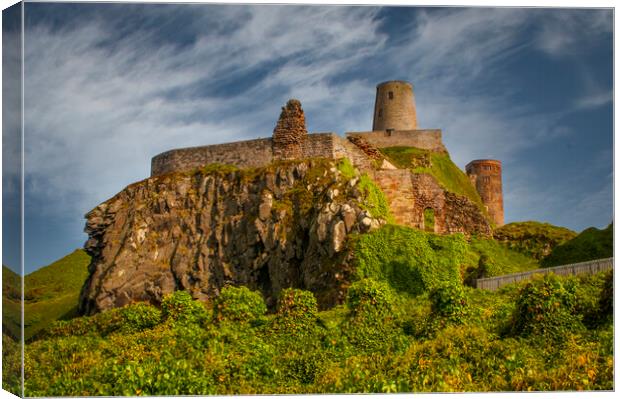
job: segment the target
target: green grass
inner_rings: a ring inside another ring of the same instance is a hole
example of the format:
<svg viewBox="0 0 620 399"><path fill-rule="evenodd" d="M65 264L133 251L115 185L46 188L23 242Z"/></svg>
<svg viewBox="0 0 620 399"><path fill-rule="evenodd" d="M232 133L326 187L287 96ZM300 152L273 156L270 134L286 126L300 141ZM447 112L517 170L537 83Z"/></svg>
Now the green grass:
<svg viewBox="0 0 620 399"><path fill-rule="evenodd" d="M488 217L488 213L477 191L466 174L452 162L448 154L433 152L412 147L399 147L384 147L379 150L396 166L405 169L409 169L414 173L427 173L434 177L441 186L446 190L455 194L463 196L467 198L477 205L484 215Z"/></svg>
<svg viewBox="0 0 620 399"><path fill-rule="evenodd" d="M474 259L470 258L470 262L474 264L479 264L481 255L486 257L484 277L493 277L501 275L526 271L540 268L539 262L535 259L524 254L508 248L494 240L490 239L476 237L472 237L469 244L470 248L470 256L474 255Z"/></svg>
<svg viewBox="0 0 620 399"><path fill-rule="evenodd" d="M499 228L494 231L494 238L501 242L509 248L520 252L539 260L550 254L555 247L575 237L578 234L566 228L552 225L548 223L544 223L533 221L527 221L525 222L515 222L507 224Z"/></svg>
<svg viewBox="0 0 620 399"><path fill-rule="evenodd" d="M613 223L606 228L601 230L593 227L586 229L572 239L554 248L552 252L542 260L541 264L546 267L568 264L603 258L613 257Z"/></svg>
<svg viewBox="0 0 620 399"><path fill-rule="evenodd" d="M39 331L48 326L55 320L72 317L76 315L79 296L80 291L88 275L87 267L91 258L82 250L77 250L72 253L45 267L25 276L24 293L25 300L24 305L24 334L26 341ZM20 295L15 298L11 290L3 291L3 321L8 333L14 337L18 337L20 333ZM3 273L7 272L3 268Z"/></svg>

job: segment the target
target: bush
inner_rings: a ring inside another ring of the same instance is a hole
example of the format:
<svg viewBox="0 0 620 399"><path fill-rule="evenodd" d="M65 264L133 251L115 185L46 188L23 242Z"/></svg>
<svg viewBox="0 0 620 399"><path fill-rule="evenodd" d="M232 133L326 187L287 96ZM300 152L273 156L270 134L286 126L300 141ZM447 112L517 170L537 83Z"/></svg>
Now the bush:
<svg viewBox="0 0 620 399"><path fill-rule="evenodd" d="M120 331L125 333L143 331L143 330L153 328L161 322L162 315L160 310L150 304L144 303L137 304L124 307L119 310L120 316L122 320Z"/></svg>
<svg viewBox="0 0 620 399"><path fill-rule="evenodd" d="M250 290L246 287L234 287L231 286L223 288L220 294L215 301L214 312L214 318L218 321L252 322L263 317L267 311L265 303L261 294Z"/></svg>
<svg viewBox="0 0 620 399"><path fill-rule="evenodd" d="M462 323L467 312L467 303L464 291L462 285L454 282L444 282L432 289L429 294L429 297L431 301L431 310L433 315L451 322Z"/></svg>
<svg viewBox="0 0 620 399"><path fill-rule="evenodd" d="M312 292L298 289L288 288L281 291L278 301L276 316L273 323L273 327L277 330L284 333L296 335L310 333L316 326L318 315L317 302Z"/></svg>
<svg viewBox="0 0 620 399"><path fill-rule="evenodd" d="M402 330L396 322L396 299L388 284L370 279L363 279L352 284L348 291L347 299L348 315L341 326L350 343L362 350L368 352L379 352L391 349L398 350L403 342Z"/></svg>
<svg viewBox="0 0 620 399"><path fill-rule="evenodd" d="M349 287L347 295L347 306L350 312L353 317L372 317L374 322L376 317L385 317L393 314L395 298L393 293L388 284L370 279L363 279L354 283Z"/></svg>
<svg viewBox="0 0 620 399"><path fill-rule="evenodd" d="M177 291L164 296L161 306L162 308L162 316L164 321L171 321L183 323L192 323L203 324L208 318L207 311L202 303L193 299L189 293L185 291Z"/></svg>
<svg viewBox="0 0 620 399"><path fill-rule="evenodd" d="M77 318L65 321L60 320L53 323L50 328L38 335L39 338L45 338L51 336L73 336L93 334L95 335L104 336L114 333L130 333L137 332L152 328L156 326L160 323L162 318L160 310L153 306L147 303L138 303L119 308L111 309L107 311L88 317Z"/></svg>
<svg viewBox="0 0 620 399"><path fill-rule="evenodd" d="M580 318L575 313L576 298L575 294L576 286L573 280L567 280L563 283L561 278L553 274L547 274L543 276L538 276L525 284L518 294L515 311L512 320L512 333L523 336L538 336L548 338L558 342L565 338L568 332L583 328Z"/></svg>
<svg viewBox="0 0 620 399"><path fill-rule="evenodd" d="M408 227L393 225L385 225L379 229L356 237L354 241L356 269L357 276L361 279L368 278L389 283L392 288L399 292L404 292L412 296L416 296L425 292L442 281L449 281L460 282L460 266L464 261L467 250L467 243L462 235L441 236L431 233L427 233Z"/></svg>

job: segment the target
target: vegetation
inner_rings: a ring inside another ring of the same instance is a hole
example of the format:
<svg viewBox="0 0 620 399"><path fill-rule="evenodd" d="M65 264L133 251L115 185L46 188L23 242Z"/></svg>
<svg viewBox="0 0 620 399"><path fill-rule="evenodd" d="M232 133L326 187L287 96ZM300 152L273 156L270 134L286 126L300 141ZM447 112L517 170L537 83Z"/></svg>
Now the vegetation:
<svg viewBox="0 0 620 399"><path fill-rule="evenodd" d="M574 238L577 234L569 229L552 225L548 223L543 223L532 221L516 222L507 224L499 228L494 231L494 238L513 250L520 252L535 259L539 260L549 255L554 248Z"/></svg>
<svg viewBox="0 0 620 399"><path fill-rule="evenodd" d="M29 396L291 394L307 393L596 390L613 390L613 273L572 277L544 276L506 286L494 293L463 286L462 279L475 274L486 276L536 268L539 261L492 239L459 235L441 236L401 226L388 225L368 233L351 237L356 274L347 291L344 304L319 312L313 293L298 289L282 289L275 311L268 314L261 294L244 287L224 287L218 297L208 303L193 300L188 292L180 291L166 296L159 307L140 302L91 316L55 321L27 342L25 353L25 394ZM8 335L3 335L3 388L19 393L19 345ZM50 277L39 296L58 286L61 295L77 297L81 284L67 284L67 291ZM64 259L65 267L79 263L80 255L75 253Z"/></svg>
<svg viewBox="0 0 620 399"><path fill-rule="evenodd" d="M591 260L595 259L608 258L613 256L613 224L610 224L608 227L602 230L592 227L585 230L572 239L554 248L552 252L540 262L544 267L548 267Z"/></svg>
<svg viewBox="0 0 620 399"><path fill-rule="evenodd" d="M283 291L276 313L266 315L264 323L251 323L234 317L224 322L216 304L226 302L219 298L211 308L200 302L190 304L185 293L177 292L166 300L175 317L162 317L154 324L159 310L147 304L136 304L117 310L69 321L83 326L60 334L56 331L33 341L26 348L26 396L230 394L285 393L486 391L613 389L613 326L607 318L588 326L582 322L584 312L596 310L603 315L598 298L605 289L606 276L585 276L579 278L545 277L506 287L497 292L487 292L461 286L458 281L441 284L415 298L392 288L389 283L364 278L351 285L345 305L326 311L317 311L312 293L299 290ZM148 323L135 323L135 317L119 318L115 330L100 330L112 313L147 315ZM233 291L226 289L228 297L251 296L251 290ZM589 311L579 304L593 304ZM261 318L260 311L249 313ZM69 322L58 322L52 329ZM418 326L425 326L427 334Z"/></svg>
<svg viewBox="0 0 620 399"><path fill-rule="evenodd" d="M484 216L488 214L477 191L465 173L453 163L448 154L429 151L412 147L398 147L393 147L381 148L380 150L387 159L396 166L403 169L409 169L415 173L427 173L434 177L441 186L448 191L466 197L479 207Z"/></svg>
<svg viewBox="0 0 620 399"><path fill-rule="evenodd" d="M360 205L374 217L381 218L389 222L393 222L394 220L391 214L388 202L383 192L369 176L365 173L361 175L356 170L351 163L348 158L339 159L337 166L340 172L345 179L350 180L359 177L358 187L364 194L365 201Z"/></svg>
<svg viewBox="0 0 620 399"><path fill-rule="evenodd" d="M26 276L24 280L24 317L25 329L24 334L26 341L55 320L71 318L76 315L79 292L87 277L90 258L83 250L78 250ZM20 336L20 317L21 310L19 304L21 293L15 291L14 287L20 288L18 275L14 274L13 279L11 279L10 269L3 268L3 279L6 272L13 288L4 289L3 304L3 325L5 332L15 338Z"/></svg>

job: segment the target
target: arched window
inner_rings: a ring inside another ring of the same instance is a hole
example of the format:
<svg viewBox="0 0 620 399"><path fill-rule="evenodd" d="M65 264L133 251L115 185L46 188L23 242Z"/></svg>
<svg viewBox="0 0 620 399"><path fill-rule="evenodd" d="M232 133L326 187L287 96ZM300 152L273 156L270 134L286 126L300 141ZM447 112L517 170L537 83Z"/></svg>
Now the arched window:
<svg viewBox="0 0 620 399"><path fill-rule="evenodd" d="M388 97L391 101L394 97L393 92L391 91L389 91L388 93Z"/></svg>

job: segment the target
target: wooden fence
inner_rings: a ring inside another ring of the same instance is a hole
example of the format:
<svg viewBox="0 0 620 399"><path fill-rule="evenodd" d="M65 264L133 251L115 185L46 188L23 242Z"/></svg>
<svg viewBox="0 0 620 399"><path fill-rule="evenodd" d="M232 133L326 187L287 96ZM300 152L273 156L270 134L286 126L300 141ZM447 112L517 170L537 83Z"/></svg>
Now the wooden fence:
<svg viewBox="0 0 620 399"><path fill-rule="evenodd" d="M601 259L578 263L547 268L538 269L525 272L504 275L496 277L476 279L476 288L485 289L494 291L505 285L527 279L531 278L533 275L538 274L554 273L558 275L593 274L603 271L613 269L613 258Z"/></svg>

